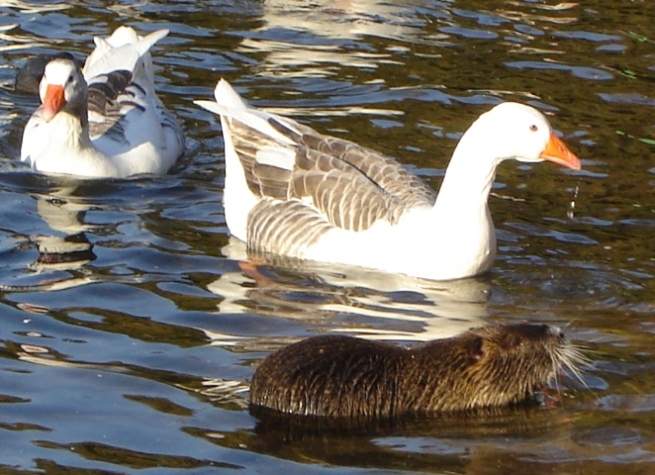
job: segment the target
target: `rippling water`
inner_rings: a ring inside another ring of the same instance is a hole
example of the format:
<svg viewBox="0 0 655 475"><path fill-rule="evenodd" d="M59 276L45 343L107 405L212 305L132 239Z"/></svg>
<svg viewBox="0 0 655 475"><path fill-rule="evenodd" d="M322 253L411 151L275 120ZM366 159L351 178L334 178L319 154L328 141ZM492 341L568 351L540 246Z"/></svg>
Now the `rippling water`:
<svg viewBox="0 0 655 475"><path fill-rule="evenodd" d="M543 472L648 473L654 469L655 375L653 306L654 150L655 3L617 0L558 3L551 1L218 1L184 2L0 2L0 460L2 473L154 473L239 471L243 473L406 473L417 472L487 474ZM222 209L223 149L217 118L193 105L191 100L209 98L218 78L226 77L254 104L292 116L325 132L349 138L400 158L436 188L457 139L476 116L500 100L518 100L542 108L583 161L583 172L570 172L553 166L506 163L500 170L491 203L499 238L499 257L491 276L443 284L317 265L300 268L279 262L256 266L246 261L242 245L228 238ZM553 395L555 405L503 410L474 417L448 416L398 422L392 427L317 430L257 420L245 409L246 388L256 362L273 350L307 335L342 332L398 341L422 340L454 334L474 324L522 320L563 325L570 340L586 348L593 362L584 378L588 388L565 377ZM23 127L39 100L13 91L15 72L31 55L67 50L82 58L91 50L93 35L105 35L122 23L146 32L166 27L172 31L153 51L161 99L185 122L189 150L184 165L166 177L89 182L35 175L17 161ZM70 262L52 263L52 254L66 251Z"/></svg>

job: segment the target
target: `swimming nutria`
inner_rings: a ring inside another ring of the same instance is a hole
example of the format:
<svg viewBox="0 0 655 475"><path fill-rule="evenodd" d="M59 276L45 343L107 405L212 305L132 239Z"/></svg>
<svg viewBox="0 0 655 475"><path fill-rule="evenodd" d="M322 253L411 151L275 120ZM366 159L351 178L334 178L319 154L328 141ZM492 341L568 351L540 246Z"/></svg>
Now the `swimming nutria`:
<svg viewBox="0 0 655 475"><path fill-rule="evenodd" d="M577 365L585 360L577 349L566 341L559 328L546 325L512 324L508 325L491 325L470 330L456 337L433 341L407 348L388 343L338 335L313 337L288 346L266 357L255 371L250 388L250 404L299 415L347 417L389 417L407 413L462 410L515 403L528 399L555 377L557 371L566 366L578 374Z"/></svg>

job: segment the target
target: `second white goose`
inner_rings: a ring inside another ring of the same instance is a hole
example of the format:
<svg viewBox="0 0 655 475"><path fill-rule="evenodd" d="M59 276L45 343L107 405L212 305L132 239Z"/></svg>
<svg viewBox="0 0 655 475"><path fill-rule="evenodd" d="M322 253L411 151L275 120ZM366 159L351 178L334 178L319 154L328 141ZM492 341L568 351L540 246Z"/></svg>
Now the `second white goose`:
<svg viewBox="0 0 655 475"><path fill-rule="evenodd" d="M508 159L530 162L549 161L575 169L581 169L580 161L553 132L547 119L535 109L518 103L502 103L480 116L463 135L451 159L438 195L426 184L393 159L344 139L323 135L293 120L249 107L226 80L219 80L215 90L215 101L196 101L200 106L220 115L225 145L226 172L224 202L227 225L232 235L246 242L250 251L281 254L302 259L354 265L435 280L446 280L475 276L492 268L496 250L495 231L487 202L498 164Z"/></svg>
<svg viewBox="0 0 655 475"><path fill-rule="evenodd" d="M159 30L141 38L131 27L120 27L107 39L95 37L96 48L87 59L83 71L71 58L61 57L55 58L46 65L39 88L42 104L32 116L25 127L20 159L30 164L33 169L47 173L69 174L95 178L104 177L120 178L141 174L162 174L168 171L184 151L184 134L178 121L163 105L155 92L151 59L148 50L159 40L168 34L168 30Z"/></svg>

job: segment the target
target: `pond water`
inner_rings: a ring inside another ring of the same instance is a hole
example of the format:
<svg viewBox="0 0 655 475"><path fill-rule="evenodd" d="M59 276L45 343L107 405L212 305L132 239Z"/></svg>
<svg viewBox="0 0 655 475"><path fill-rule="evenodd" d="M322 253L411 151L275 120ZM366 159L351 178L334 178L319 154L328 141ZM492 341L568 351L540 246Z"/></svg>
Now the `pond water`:
<svg viewBox="0 0 655 475"><path fill-rule="evenodd" d="M655 2L600 0L571 3L532 0L374 1L328 1L28 2L0 1L0 472L9 474L36 473L404 473L495 474L518 473L651 473L655 468L654 256L655 84ZM497 262L490 276L444 284L321 265L248 264L242 245L228 237L222 208L223 146L218 119L191 102L208 98L220 77L228 78L251 103L286 114L327 133L351 139L397 157L436 188L457 140L475 117L501 100L516 100L540 107L584 163L580 173L549 165L503 164L490 202L500 241ZM277 348L310 335L338 332L403 342L443 337L485 322L537 321L557 325L590 357L583 384L565 376L548 393L549 404L513 408L469 416L443 416L400 421L388 427L316 428L259 420L246 410L247 384L258 361ZM188 153L183 164L168 176L127 180L81 181L37 175L18 162L22 130L39 99L13 91L16 70L32 55L69 50L82 59L92 49L94 35L106 35L123 23L145 32L168 27L171 33L153 49L158 89L165 104L182 119L188 135ZM52 262L56 252L68 252L68 262Z"/></svg>

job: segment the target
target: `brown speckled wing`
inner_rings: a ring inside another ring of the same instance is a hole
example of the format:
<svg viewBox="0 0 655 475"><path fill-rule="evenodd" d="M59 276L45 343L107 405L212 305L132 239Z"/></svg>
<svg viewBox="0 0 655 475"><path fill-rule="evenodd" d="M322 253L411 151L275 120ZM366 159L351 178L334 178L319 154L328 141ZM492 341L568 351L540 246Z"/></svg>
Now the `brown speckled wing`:
<svg viewBox="0 0 655 475"><path fill-rule="evenodd" d="M318 134L309 127L301 126L303 134L301 139L307 150L315 150L327 155L335 157L351 166L379 187L381 192L387 193L396 197L408 208L415 206L432 206L436 199L436 193L418 177L408 171L394 159L383 155L373 150L358 145L350 141Z"/></svg>
<svg viewBox="0 0 655 475"><path fill-rule="evenodd" d="M250 212L248 217L247 242L249 251L264 251L284 255L302 258L304 250L311 246L323 234L332 227L321 214L316 212L314 208L296 200L283 201L264 199L257 204Z"/></svg>
<svg viewBox="0 0 655 475"><path fill-rule="evenodd" d="M308 214L316 214L316 220L325 223L320 227L323 233L330 225L353 231L363 231L379 220L386 220L393 224L397 222L405 210L417 206L433 206L437 193L393 159L349 141L322 135L307 126L294 123L293 127L299 132L292 130L281 121L269 118L269 124L282 134L288 136L295 144L295 162L288 167L293 170L256 163L257 149L281 147L279 143L231 119L229 125L235 148L244 168L248 185L251 191L260 197L280 200L295 199L302 201L303 212L296 217L286 217L285 225L294 229L299 226L295 221L307 219ZM294 205L294 214L299 211Z"/></svg>
<svg viewBox="0 0 655 475"><path fill-rule="evenodd" d="M287 199L291 172L284 168L261 164L256 162L256 158L258 150L269 148L273 149L281 147L275 140L249 127L234 119L228 118L227 123L230 130L234 148L238 156L244 171L247 184L251 192L260 198L269 197L281 200Z"/></svg>

